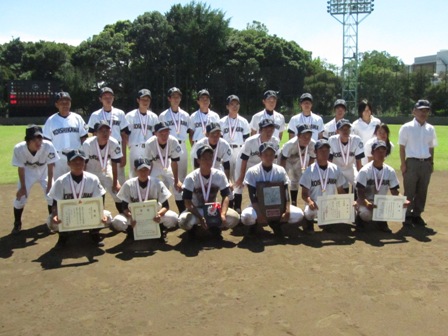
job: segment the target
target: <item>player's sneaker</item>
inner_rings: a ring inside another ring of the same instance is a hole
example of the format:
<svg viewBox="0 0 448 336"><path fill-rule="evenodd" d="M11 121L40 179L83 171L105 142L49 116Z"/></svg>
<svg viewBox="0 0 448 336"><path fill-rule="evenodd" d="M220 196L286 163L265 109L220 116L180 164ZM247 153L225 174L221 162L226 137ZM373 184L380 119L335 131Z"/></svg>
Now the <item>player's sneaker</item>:
<svg viewBox="0 0 448 336"><path fill-rule="evenodd" d="M22 226L22 222L20 221L15 221L14 224L13 228L11 232L11 234L16 235L20 233Z"/></svg>

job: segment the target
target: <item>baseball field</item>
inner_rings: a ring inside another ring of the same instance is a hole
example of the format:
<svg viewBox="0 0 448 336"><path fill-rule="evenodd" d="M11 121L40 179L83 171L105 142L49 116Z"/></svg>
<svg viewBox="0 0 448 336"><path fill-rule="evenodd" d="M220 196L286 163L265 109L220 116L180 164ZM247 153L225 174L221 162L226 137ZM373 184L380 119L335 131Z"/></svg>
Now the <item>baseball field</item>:
<svg viewBox="0 0 448 336"><path fill-rule="evenodd" d="M286 241L276 241L268 228L259 232L259 241L245 242L240 228L222 233L225 241L212 243L206 240L195 243L187 242L181 230L168 232L167 244L150 241L127 241L124 234L116 234L106 229L102 233L106 245L102 248L94 247L85 232L70 238L65 249L54 251L57 235L50 235L44 224L47 216L46 204L39 186L33 186L23 218L23 232L17 236L9 235L13 222L12 202L16 192L17 170L11 166L12 147L24 138L24 126L0 126L2 145L0 149L0 188L1 212L6 216L0 228L0 335L255 335L446 335L448 306L448 222L445 216L448 174L448 126L436 126L439 145L435 151L435 171L432 175L424 219L436 231L434 235L420 229L403 232L400 223L390 223L393 234L381 233L370 229L361 234L350 229L337 233L327 233L319 230L312 236L303 235L297 228L288 227ZM397 169L399 165L397 138L399 125L392 125L391 132L395 150L386 162ZM106 208L115 213L115 208L111 198L106 196ZM246 194L243 204L248 204Z"/></svg>

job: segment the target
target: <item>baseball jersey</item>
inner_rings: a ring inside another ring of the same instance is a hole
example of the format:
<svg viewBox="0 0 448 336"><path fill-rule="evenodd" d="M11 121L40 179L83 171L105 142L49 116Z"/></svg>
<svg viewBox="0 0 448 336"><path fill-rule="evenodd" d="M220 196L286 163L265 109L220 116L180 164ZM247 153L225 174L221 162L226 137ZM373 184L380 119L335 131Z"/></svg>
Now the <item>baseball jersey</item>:
<svg viewBox="0 0 448 336"><path fill-rule="evenodd" d="M345 184L345 179L340 169L334 163L328 162L326 170L322 170L316 162L308 167L302 175L300 179L300 185L303 187L308 189L310 198L314 201L317 201L317 196L328 195L335 195L338 193L337 189Z"/></svg>
<svg viewBox="0 0 448 336"><path fill-rule="evenodd" d="M204 113L198 110L192 114L190 118L190 122L188 128L194 131L193 136L193 141L197 141L205 137L206 127L209 123L214 122L219 123L220 119L219 115L216 112L209 110L208 113Z"/></svg>
<svg viewBox="0 0 448 336"><path fill-rule="evenodd" d="M190 120L190 115L185 111L180 108L178 112L174 112L169 108L160 114L158 120L161 122L165 122L170 128L170 134L177 138L180 141L186 141L188 138L188 132Z"/></svg>
<svg viewBox="0 0 448 336"><path fill-rule="evenodd" d="M216 153L216 160L214 164L214 168L220 169L222 162L229 162L231 159L232 151L230 146L228 142L224 139L220 138L215 148L213 148L214 152L214 158ZM197 154L198 149L205 145L209 145L209 141L208 138L203 138L194 144L192 148L193 155L194 159L198 159Z"/></svg>
<svg viewBox="0 0 448 336"><path fill-rule="evenodd" d="M376 136L375 136L366 142L364 145L365 156L368 157L372 157L372 145L378 140ZM390 152L391 154L394 147L394 146L392 142L390 142L391 148L390 147Z"/></svg>
<svg viewBox="0 0 448 336"><path fill-rule="evenodd" d="M337 122L335 118L334 118L324 125L323 138L328 139L332 136L337 134L337 130L336 126Z"/></svg>
<svg viewBox="0 0 448 336"><path fill-rule="evenodd" d="M222 137L231 145L242 145L244 142L244 136L250 136L250 127L248 121L243 117L238 114L236 118L232 118L228 116L221 118L219 122L221 127L222 133Z"/></svg>
<svg viewBox="0 0 448 336"><path fill-rule="evenodd" d="M59 113L55 113L47 119L43 128L43 134L45 138L51 141L58 152L62 152L64 150L75 149L79 149L81 145L81 138L87 135L86 125L81 116L71 111L67 117L62 117Z"/></svg>
<svg viewBox="0 0 448 336"><path fill-rule="evenodd" d="M54 163L59 160L59 156L56 150L51 142L47 140L43 140L41 148L33 155L32 155L27 146L26 140L15 145L13 152L12 165L18 167L29 169L34 171L38 175L46 173L47 169L47 165Z"/></svg>
<svg viewBox="0 0 448 336"><path fill-rule="evenodd" d="M182 150L177 139L170 134L166 145L162 148L159 144L156 136L152 136L145 144L145 157L150 160L154 170L157 168L163 169L162 161L163 160L169 171L171 168L171 160L179 160L180 156ZM161 160L158 149L158 147L162 156L162 160ZM165 161L167 154L168 156L168 162Z"/></svg>
<svg viewBox="0 0 448 336"><path fill-rule="evenodd" d="M372 115L371 120L368 124L361 119L363 118L358 118L357 120L353 122L351 129L352 134L358 135L361 139L363 143L365 143L371 138L374 136L374 131L377 125L378 125L382 122L380 120Z"/></svg>
<svg viewBox="0 0 448 336"><path fill-rule="evenodd" d="M297 136L297 126L307 124L313 132L312 135L312 139L316 141L318 140L318 135L324 130L323 119L319 116L312 112L311 112L310 116L305 116L302 112L292 117L288 125L288 132L293 133Z"/></svg>
<svg viewBox="0 0 448 336"><path fill-rule="evenodd" d="M244 180L244 184L256 188L257 182L283 182L285 185L289 183L289 179L287 174L285 170L282 166L275 164L272 165L272 169L268 172L264 170L261 161L260 163L248 169L245 176Z"/></svg>
<svg viewBox="0 0 448 336"><path fill-rule="evenodd" d="M141 188L137 176L128 180L122 185L120 190L117 194L118 198L127 203L135 203L140 202L138 189L140 190L140 194L142 198L142 201L149 200L156 200L162 204L166 201L171 197L171 192L165 186L161 181L155 178L149 177L148 178L149 185L147 185L143 188ZM148 191L148 197L145 199L146 194Z"/></svg>
<svg viewBox="0 0 448 336"><path fill-rule="evenodd" d="M92 132L96 123L98 123L102 120L108 121L111 128L111 135L117 140L121 143L122 138L121 131L128 127L128 122L125 117L125 113L121 110L114 107L111 108L113 109L109 112L104 111L102 108L92 113L89 119L88 123L89 131Z"/></svg>
<svg viewBox="0 0 448 336"><path fill-rule="evenodd" d="M302 148L299 145L299 140L297 136L296 136L285 143L281 150L281 155L288 159L299 160L299 156L302 156L302 161L306 151L306 147ZM307 155L304 162L308 163L310 158L316 158L315 151L315 142L312 138L307 147Z"/></svg>
<svg viewBox="0 0 448 336"><path fill-rule="evenodd" d="M370 201L374 200L374 194L383 195L387 195L389 189L395 189L399 187L399 182L396 175L395 170L387 164L383 164L383 168L379 170L373 166L373 160L362 167L358 174L356 178L356 183L365 186L365 198ZM380 185L378 192L376 189L376 183Z"/></svg>
<svg viewBox="0 0 448 336"><path fill-rule="evenodd" d="M106 169L110 170L110 164L109 159L115 160L123 157L121 147L117 140L112 137L109 137L108 144L101 149L98 145L98 141L96 136L87 138L82 146L83 151L84 151L88 159L86 166L86 171L96 174L102 173L103 166L102 168L100 161L100 155L101 157L101 161L105 159L107 163L105 167Z"/></svg>
<svg viewBox="0 0 448 336"><path fill-rule="evenodd" d="M426 159L432 156L429 149L437 146L437 140L436 133L434 127L426 122L422 127L415 118L413 120L407 123L402 126L399 131L399 139L398 144L405 146L405 152L406 158L413 158Z"/></svg>
<svg viewBox="0 0 448 336"><path fill-rule="evenodd" d="M354 164L356 164L356 160L364 157L364 150L362 141L360 137L356 135L350 135L348 144L344 145L340 142L340 135L339 134L332 136L327 140L330 145L330 157L332 157L332 162L342 169L345 169L349 167L353 167ZM346 162L344 162L344 155L346 158ZM345 156L348 154L348 157Z"/></svg>
<svg viewBox="0 0 448 336"><path fill-rule="evenodd" d="M224 189L229 188L229 184L225 174L221 171L214 168L211 169L211 173L208 179L204 178L201 174L199 168L198 168L186 176L182 188L191 192L192 194L192 202L195 207L199 207L207 203L211 202L215 202L217 198L218 192ZM202 191L200 179L202 179L204 186L206 192L207 192L209 183L211 183L210 190L210 194L208 200L204 200L204 196Z"/></svg>
<svg viewBox="0 0 448 336"><path fill-rule="evenodd" d="M75 199L74 191L76 194L80 194L80 198L87 198L100 197L106 193L105 189L102 186L97 176L91 173L84 171L82 181L79 183L73 181L75 191L72 190L71 183L72 178L70 172L63 175L58 178L53 184L48 194L49 197L56 201L71 199ZM81 191L81 186L83 188ZM84 184L82 183L84 180Z"/></svg>
<svg viewBox="0 0 448 336"><path fill-rule="evenodd" d="M246 140L240 152L240 159L248 158L247 161L248 166L252 166L260 162L261 160L259 156L259 148L261 144L260 138L260 134L256 134L246 139ZM272 142L276 147L276 153L279 149L279 145L280 141L276 136L272 136L269 142Z"/></svg>
<svg viewBox="0 0 448 336"><path fill-rule="evenodd" d="M266 110L266 109L263 110L253 115L253 116L250 123L251 130L252 129L258 132L259 130L259 124L262 120L266 119L270 119L273 120L274 124L275 130L273 135L278 138L279 138L279 134L285 130L285 119L283 115L278 112L274 110L272 114L268 114Z"/></svg>
<svg viewBox="0 0 448 336"><path fill-rule="evenodd" d="M137 108L127 113L125 116L128 126L130 132L128 142L129 147L131 146L143 144L153 135L154 127L158 122L158 118L156 114L148 110L146 114L142 114Z"/></svg>

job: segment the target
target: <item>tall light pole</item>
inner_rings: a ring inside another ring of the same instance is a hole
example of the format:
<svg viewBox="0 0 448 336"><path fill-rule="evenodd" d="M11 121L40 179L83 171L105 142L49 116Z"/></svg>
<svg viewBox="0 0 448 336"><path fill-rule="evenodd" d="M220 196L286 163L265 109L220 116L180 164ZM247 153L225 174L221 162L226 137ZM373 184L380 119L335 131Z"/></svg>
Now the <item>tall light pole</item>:
<svg viewBox="0 0 448 336"><path fill-rule="evenodd" d="M348 105L348 111L354 111L356 105L358 101L358 26L374 9L374 0L329 0L327 3L327 12L332 15L335 19L343 25L343 63L342 68L343 90L342 94Z"/></svg>

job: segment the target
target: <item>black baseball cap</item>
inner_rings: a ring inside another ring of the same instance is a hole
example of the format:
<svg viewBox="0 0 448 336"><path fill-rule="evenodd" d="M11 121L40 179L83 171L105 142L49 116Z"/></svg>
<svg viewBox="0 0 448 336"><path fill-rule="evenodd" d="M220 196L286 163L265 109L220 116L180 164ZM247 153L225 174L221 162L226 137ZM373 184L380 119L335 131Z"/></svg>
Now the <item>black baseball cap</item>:
<svg viewBox="0 0 448 336"><path fill-rule="evenodd" d="M313 102L313 96L309 93L303 93L300 97L299 99L300 103L301 103L306 100L308 100L312 102Z"/></svg>
<svg viewBox="0 0 448 336"><path fill-rule="evenodd" d="M377 149L381 147L383 147L387 149L387 145L385 141L379 140L375 141L372 145L372 152Z"/></svg>
<svg viewBox="0 0 448 336"><path fill-rule="evenodd" d="M431 109L430 101L426 100L420 99L422 100L418 100L415 105L415 109Z"/></svg>
<svg viewBox="0 0 448 336"><path fill-rule="evenodd" d="M85 160L87 160L87 157L84 151L80 149L75 149L77 150L71 150L65 153L65 154L67 157L67 161L71 161L79 157Z"/></svg>
<svg viewBox="0 0 448 336"><path fill-rule="evenodd" d="M170 128L166 122L162 121L158 123L154 126L154 131L156 132L168 129L170 129Z"/></svg>
<svg viewBox="0 0 448 336"><path fill-rule="evenodd" d="M226 100L226 104L228 105L234 100L238 101L239 103L240 101L240 100L238 96L234 95L229 95L231 96L228 96Z"/></svg>
<svg viewBox="0 0 448 336"><path fill-rule="evenodd" d="M352 126L349 120L345 119L341 119L337 122L336 126L337 130L341 129L343 126L348 125L351 127Z"/></svg>
<svg viewBox="0 0 448 336"><path fill-rule="evenodd" d="M260 129L263 128L271 126L274 127L275 125L273 120L271 119L263 119L258 125Z"/></svg>
<svg viewBox="0 0 448 336"><path fill-rule="evenodd" d="M297 134L309 133L313 133L313 131L310 126L306 124L301 124L303 125L297 125Z"/></svg>
<svg viewBox="0 0 448 336"><path fill-rule="evenodd" d="M168 92L168 96L170 97L175 93L177 93L182 96L182 93L180 89L176 87L173 87L169 89Z"/></svg>
<svg viewBox="0 0 448 336"><path fill-rule="evenodd" d="M100 98L103 94L107 93L111 93L110 94L114 95L114 93L112 89L108 87L104 87L100 89Z"/></svg>
<svg viewBox="0 0 448 336"><path fill-rule="evenodd" d="M316 143L315 146L315 150L317 150L325 146L328 146L326 147L330 148L330 145L327 140L323 139L319 139Z"/></svg>
<svg viewBox="0 0 448 336"><path fill-rule="evenodd" d="M29 140L35 137L43 137L43 132L41 127L34 124L33 124L28 126L27 125L25 138Z"/></svg>
<svg viewBox="0 0 448 336"><path fill-rule="evenodd" d="M268 90L266 91L265 91L263 96L264 98L265 99L269 99L267 98L273 97L278 98L278 93L276 91L272 90Z"/></svg>
<svg viewBox="0 0 448 336"><path fill-rule="evenodd" d="M109 122L105 120L102 120L100 121L96 123L95 123L94 127L94 131L97 132L100 128L104 127L108 127L109 129L111 128Z"/></svg>
<svg viewBox="0 0 448 336"><path fill-rule="evenodd" d="M199 91L197 95L198 100L201 96L206 95L209 97L210 97L210 94L208 90L207 89L203 89Z"/></svg>
<svg viewBox="0 0 448 336"><path fill-rule="evenodd" d="M138 91L137 97L140 98L146 96L147 96L152 99L151 91L147 89L140 89L142 90Z"/></svg>
<svg viewBox="0 0 448 336"><path fill-rule="evenodd" d="M334 104L334 108L336 108L338 106L342 106L346 109L347 108L346 103L347 102L343 99L339 99L335 101Z"/></svg>
<svg viewBox="0 0 448 336"><path fill-rule="evenodd" d="M151 169L151 163L149 159L145 158L140 158L135 160L134 161L134 166L136 170L139 170L145 167L149 169Z"/></svg>
<svg viewBox="0 0 448 336"><path fill-rule="evenodd" d="M214 153L214 152L213 148L208 145L205 145L201 147L197 150L196 155L197 153L197 158L199 159L204 153L208 151L212 153Z"/></svg>
<svg viewBox="0 0 448 336"><path fill-rule="evenodd" d="M206 127L206 132L209 133L216 131L221 131L221 129L220 124L215 122L213 122L209 123Z"/></svg>
<svg viewBox="0 0 448 336"><path fill-rule="evenodd" d="M71 100L70 94L68 92L64 92L62 91L57 93L56 92L55 98L56 102L60 100L61 99L66 99Z"/></svg>
<svg viewBox="0 0 448 336"><path fill-rule="evenodd" d="M274 143L270 142L265 142L261 144L259 148L259 152L260 154L269 149L272 149L275 153L277 149Z"/></svg>

